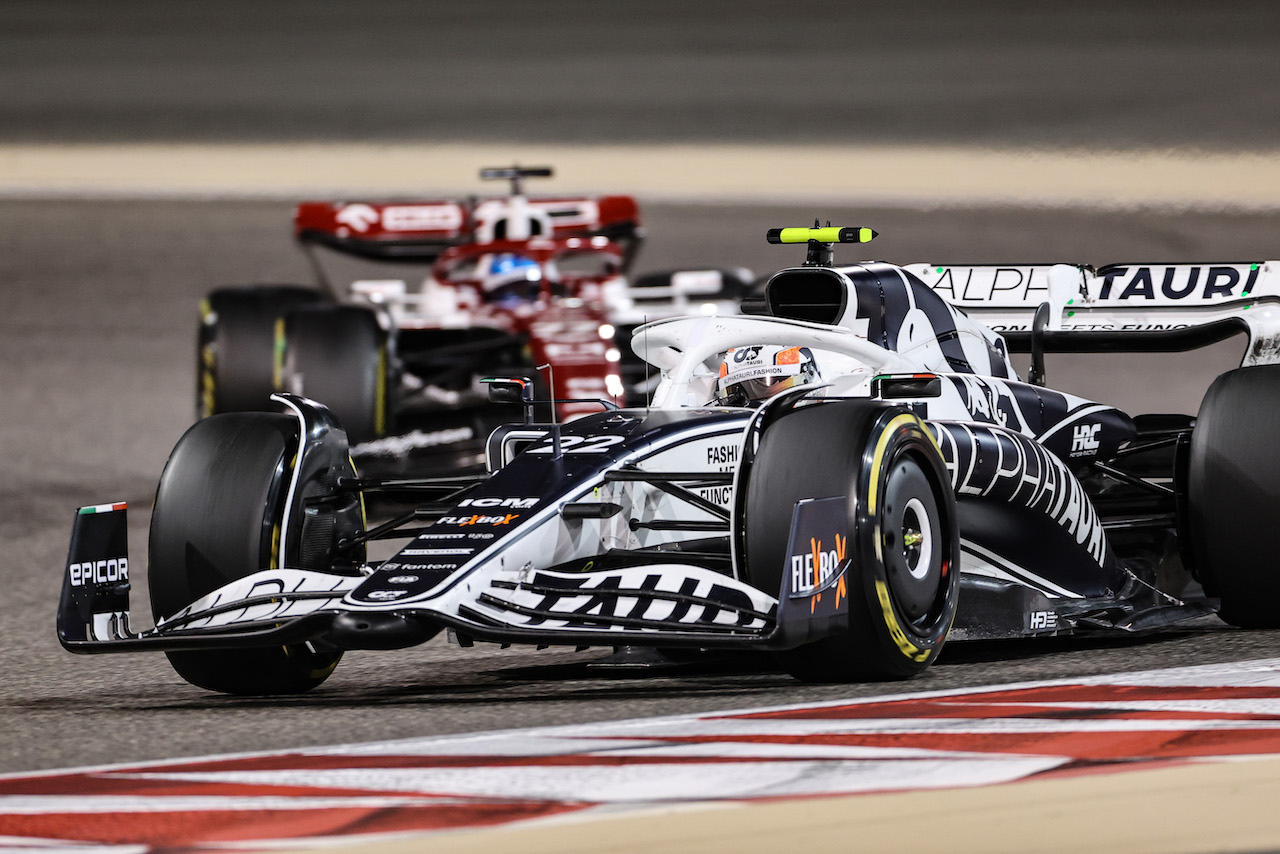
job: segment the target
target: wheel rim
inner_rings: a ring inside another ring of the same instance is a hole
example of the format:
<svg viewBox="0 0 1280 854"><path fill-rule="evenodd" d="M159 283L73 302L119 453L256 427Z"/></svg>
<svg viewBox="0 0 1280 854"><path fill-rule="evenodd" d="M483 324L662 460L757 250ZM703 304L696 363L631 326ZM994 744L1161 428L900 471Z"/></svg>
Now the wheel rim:
<svg viewBox="0 0 1280 854"><path fill-rule="evenodd" d="M916 462L907 456L896 461L888 476L880 525L882 534L881 553L893 597L906 620L917 625L928 622L938 600L943 578L943 551L938 540L943 532L939 508L930 482Z"/></svg>
<svg viewBox="0 0 1280 854"><path fill-rule="evenodd" d="M921 580L927 576L932 562L932 555L934 544L933 522L921 499L913 497L907 503L904 509L901 536L903 557L909 573L914 579Z"/></svg>

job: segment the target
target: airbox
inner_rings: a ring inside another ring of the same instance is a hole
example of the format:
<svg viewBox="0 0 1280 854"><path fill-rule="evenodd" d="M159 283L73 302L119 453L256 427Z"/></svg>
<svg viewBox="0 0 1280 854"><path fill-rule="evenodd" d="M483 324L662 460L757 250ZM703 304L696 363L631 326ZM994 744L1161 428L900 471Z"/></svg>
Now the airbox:
<svg viewBox="0 0 1280 854"><path fill-rule="evenodd" d="M775 317L829 324L837 324L844 315L851 283L845 275L829 268L805 268L801 267L779 271L770 278L766 286L765 295L769 314Z"/></svg>

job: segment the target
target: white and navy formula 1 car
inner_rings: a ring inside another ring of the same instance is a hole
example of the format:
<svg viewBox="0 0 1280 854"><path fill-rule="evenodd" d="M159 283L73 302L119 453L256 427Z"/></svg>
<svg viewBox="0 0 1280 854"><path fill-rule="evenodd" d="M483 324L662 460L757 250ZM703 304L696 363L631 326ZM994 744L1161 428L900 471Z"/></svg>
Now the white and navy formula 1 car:
<svg viewBox="0 0 1280 854"><path fill-rule="evenodd" d="M900 266L877 262L835 267L833 244L868 242L871 229L801 228L770 231L771 242L807 244L807 263L775 273L747 315L667 319L640 327L631 343L657 373L656 391L647 407L601 409L569 423L534 423L532 393L518 380L496 381L491 393L528 416L488 437L488 472L478 476L382 482L361 478L349 461L347 435L326 409L302 397L277 395L282 412L226 413L194 424L174 449L159 483L150 532L148 580L155 627L137 634L130 628L125 510L120 504L82 508L76 518L58 618L59 639L73 653L164 650L183 679L230 694L308 690L326 679L345 650L408 647L451 628L461 641L772 650L795 676L812 680L903 678L926 669L946 641L1094 631L1138 631L1211 612L1241 626L1280 626L1280 526L1266 522L1280 511L1280 449L1270 427L1280 395L1280 280L1275 261L1254 264L1006 267ZM1244 365L1216 380L1196 417L1136 416L1042 386L1044 352L1072 350L1173 350L1203 345L1240 331L1251 338ZM414 509L373 528L366 525L362 496L389 491L417 497ZM1032 381L1020 382L1008 359L1009 345L1033 352ZM396 539L403 545L385 562L368 561L366 545ZM973 318L985 312L1005 335Z"/></svg>

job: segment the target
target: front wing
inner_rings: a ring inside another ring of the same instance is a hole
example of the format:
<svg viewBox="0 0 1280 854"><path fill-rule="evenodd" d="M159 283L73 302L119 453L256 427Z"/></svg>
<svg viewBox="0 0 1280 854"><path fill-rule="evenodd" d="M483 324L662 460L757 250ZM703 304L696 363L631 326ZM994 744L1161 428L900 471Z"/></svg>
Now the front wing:
<svg viewBox="0 0 1280 854"><path fill-rule="evenodd" d="M643 645L788 649L841 630L849 618L845 577L851 561L843 561L819 588L793 589L793 573L785 572L777 598L708 567L676 562L656 553L652 563L578 572L482 565L441 586L441 594L411 603L398 603L390 594L384 603L355 602L348 596L366 577L295 569L264 569L214 591L140 633L130 629L125 506L110 505L100 513L77 513L58 615L58 636L65 649L82 654L148 649L173 650L264 646L305 642L340 649L398 648L423 642L446 627L477 640L566 645ZM818 502L804 502L796 508L791 536L796 543L807 543L810 535L807 506Z"/></svg>

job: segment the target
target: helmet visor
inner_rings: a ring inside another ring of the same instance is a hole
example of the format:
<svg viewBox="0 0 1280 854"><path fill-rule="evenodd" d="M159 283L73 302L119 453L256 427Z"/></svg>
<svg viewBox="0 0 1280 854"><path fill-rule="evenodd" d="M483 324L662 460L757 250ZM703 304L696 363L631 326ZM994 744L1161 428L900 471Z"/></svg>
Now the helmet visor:
<svg viewBox="0 0 1280 854"><path fill-rule="evenodd" d="M799 373L787 376L770 376L748 379L726 388L726 397L734 397L740 394L745 396L747 400L757 401L765 399L801 383L802 377Z"/></svg>

